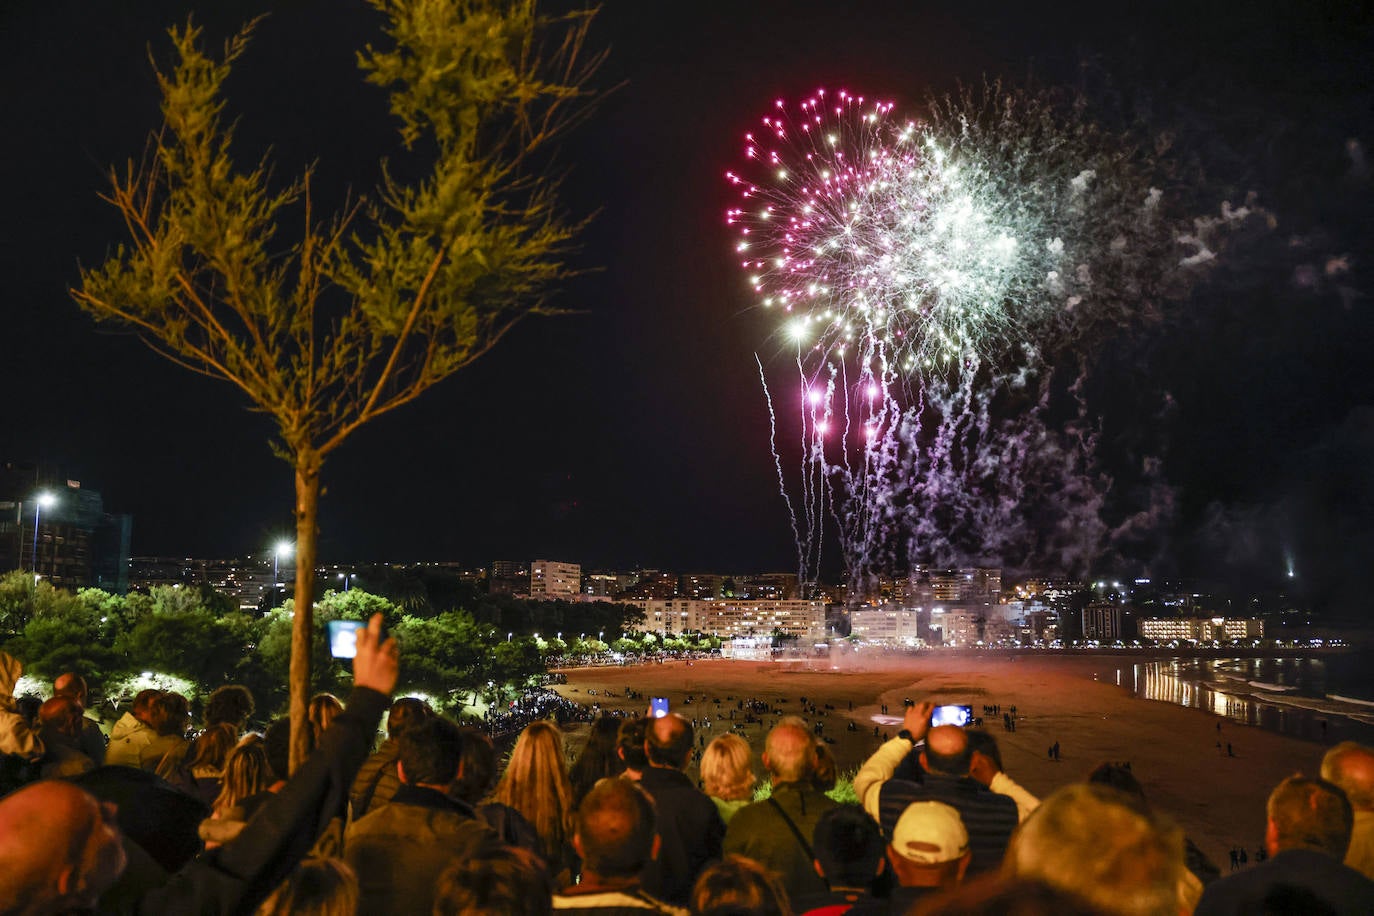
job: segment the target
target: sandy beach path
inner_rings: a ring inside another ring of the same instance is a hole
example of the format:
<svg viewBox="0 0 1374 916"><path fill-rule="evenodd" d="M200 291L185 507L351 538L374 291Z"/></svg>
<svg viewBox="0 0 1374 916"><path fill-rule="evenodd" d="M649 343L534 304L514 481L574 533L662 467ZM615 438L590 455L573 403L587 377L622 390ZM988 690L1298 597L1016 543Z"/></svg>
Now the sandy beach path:
<svg viewBox="0 0 1374 916"><path fill-rule="evenodd" d="M719 660L564 670L569 683L554 688L571 700L642 714L650 696L667 696L676 712L714 725L701 731L707 741L732 725L727 714L741 698L758 698L788 714L802 714L801 696L822 708L818 717L842 771L852 773L883 738L873 738L874 717L885 702L891 715L900 716L905 699L972 704L977 716L985 705L1017 706L1016 731L1005 731L1000 716L986 718L984 727L997 738L1009 776L1042 797L1062 785L1083 779L1101 761L1129 762L1152 804L1175 818L1194 841L1226 872L1231 846L1244 845L1252 858L1263 840L1266 796L1277 782L1298 770L1315 776L1324 748L1317 744L1232 723L1203 711L1140 699L1114 682L1118 659L1110 656L958 656L933 653L916 656L852 656L839 661L767 662ZM774 716L744 730L757 755ZM633 702L623 696L627 686L640 691L645 699ZM1060 761L1050 761L1047 751L1057 741L1060 745ZM890 737L898 726L879 725L880 733ZM846 730L852 718L859 731ZM569 744L580 746L576 733ZM1225 755L1228 742L1235 756Z"/></svg>

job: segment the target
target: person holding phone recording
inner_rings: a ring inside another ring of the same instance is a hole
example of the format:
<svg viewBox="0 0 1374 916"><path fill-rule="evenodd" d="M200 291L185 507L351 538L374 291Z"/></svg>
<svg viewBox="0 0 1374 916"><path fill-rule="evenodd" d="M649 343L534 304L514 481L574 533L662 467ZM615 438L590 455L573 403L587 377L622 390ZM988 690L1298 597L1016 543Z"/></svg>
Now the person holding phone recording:
<svg viewBox="0 0 1374 916"><path fill-rule="evenodd" d="M906 707L902 731L881 746L864 764L854 778L854 788L865 810L876 819L890 841L901 815L913 801L941 801L958 811L968 831L972 857L968 872L969 876L999 868L1012 833L1019 823L1017 803L1011 798L994 792L971 777L972 751L966 730L955 725L930 726L935 704L925 701ZM918 748L921 781L893 777L898 765Z"/></svg>

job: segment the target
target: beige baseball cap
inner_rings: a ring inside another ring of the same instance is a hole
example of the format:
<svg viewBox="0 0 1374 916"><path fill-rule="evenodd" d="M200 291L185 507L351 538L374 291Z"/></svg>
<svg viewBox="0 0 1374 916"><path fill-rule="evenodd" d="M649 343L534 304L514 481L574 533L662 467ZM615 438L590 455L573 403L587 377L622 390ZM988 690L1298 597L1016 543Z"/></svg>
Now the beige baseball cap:
<svg viewBox="0 0 1374 916"><path fill-rule="evenodd" d="M935 864L953 861L963 856L969 849L969 837L958 811L950 805L936 801L918 801L909 805L901 815L894 829L890 844L898 854L910 861L925 864Z"/></svg>

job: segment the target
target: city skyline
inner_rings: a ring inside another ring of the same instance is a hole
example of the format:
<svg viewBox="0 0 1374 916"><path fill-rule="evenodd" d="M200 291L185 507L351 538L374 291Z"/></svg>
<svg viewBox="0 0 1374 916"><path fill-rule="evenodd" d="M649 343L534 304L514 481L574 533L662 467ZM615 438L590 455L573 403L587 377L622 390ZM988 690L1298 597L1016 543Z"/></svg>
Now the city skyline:
<svg viewBox="0 0 1374 916"><path fill-rule="evenodd" d="M526 322L485 358L395 417L366 430L326 464L319 559L328 564L362 557L577 556L593 566L794 568L796 551L769 444L768 414L755 360L784 369L789 358L738 276L721 214L731 196L722 174L738 160L738 137L774 99L841 83L918 109L926 95L989 78L1084 89L1136 112L1151 101L1215 184L1206 189L1208 211L1255 191L1278 225L1245 261L1187 303L1186 318L1105 343L1122 370L1099 379L1103 449L1122 523L1138 518L1141 535L1122 561L1161 576L1217 568L1318 590L1332 603L1354 599L1374 535L1367 466L1374 449L1374 384L1364 366L1374 335L1366 293L1369 109L1368 15L1317 16L1276 3L1205 10L1178 3L1140 14L1073 4L1036 9L951 11L887 2L842 15L822 3L762 3L677 18L620 7L604 11L592 39L612 48L601 85L618 85L564 150L571 209L601 212L587 234L581 264L602 270L574 280L558 303L586 314ZM66 296L78 263L93 264L121 238L113 213L99 202L103 170L137 156L156 121L156 91L144 49L166 61L165 27L183 22L191 4L162 2L70 18L38 6L9 11L1 75L15 98L3 159L20 183L4 258L11 285L3 318L12 346L0 382L13 395L3 459L48 461L103 494L109 510L132 515L134 554L231 555L228 545L271 542L292 533L290 471L265 448L273 430L230 391L157 360L132 338L96 329ZM377 156L392 146L390 121L351 67L353 50L376 35L362 2L275 9L228 87L248 162L270 143L283 176L318 158L322 187L369 189ZM238 5L195 12L215 42L257 10ZM1170 504L1146 499L1141 464L1157 459ZM39 79L57 54L81 62Z"/></svg>

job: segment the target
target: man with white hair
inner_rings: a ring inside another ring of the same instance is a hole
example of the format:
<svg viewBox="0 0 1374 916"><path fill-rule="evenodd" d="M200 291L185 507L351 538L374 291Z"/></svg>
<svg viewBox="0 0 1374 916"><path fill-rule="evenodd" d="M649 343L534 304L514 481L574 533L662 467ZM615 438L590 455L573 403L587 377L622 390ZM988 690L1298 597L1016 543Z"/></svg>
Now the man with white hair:
<svg viewBox="0 0 1374 916"><path fill-rule="evenodd" d="M731 818L725 833L723 853L743 855L758 862L779 875L791 900L822 894L828 889L813 866L816 857L812 844L816 824L824 813L837 806L814 783L816 759L816 739L803 723L788 717L769 732L761 759L771 778L772 790L769 798L743 807Z"/></svg>
<svg viewBox="0 0 1374 916"><path fill-rule="evenodd" d="M1343 863L1362 873L1365 877L1374 879L1374 749L1351 741L1346 741L1334 747L1324 756L1321 766L1321 777L1338 786L1345 792L1353 810L1353 825L1349 847Z"/></svg>

